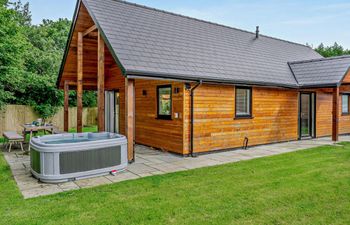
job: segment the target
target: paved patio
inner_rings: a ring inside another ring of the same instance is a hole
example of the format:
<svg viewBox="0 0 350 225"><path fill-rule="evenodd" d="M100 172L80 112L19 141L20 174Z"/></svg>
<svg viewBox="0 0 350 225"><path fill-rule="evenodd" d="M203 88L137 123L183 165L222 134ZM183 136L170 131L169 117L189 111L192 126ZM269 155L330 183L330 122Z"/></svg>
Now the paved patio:
<svg viewBox="0 0 350 225"><path fill-rule="evenodd" d="M30 198L47 195L72 190L97 186L106 184L110 184L128 180L137 179L143 177L156 175L205 167L235 162L286 153L323 145L334 144L329 138L318 138L320 139L305 140L274 144L252 147L247 150L238 150L221 152L204 155L195 158L178 156L173 154L157 151L144 146L136 145L136 162L128 166L127 170L118 174L115 176L109 175L93 178L85 179L58 184L45 184L40 182L31 176L29 169L29 156L22 156L18 150L10 153L4 152L5 158L10 166L15 180L24 198ZM342 136L339 141L350 141L350 136Z"/></svg>

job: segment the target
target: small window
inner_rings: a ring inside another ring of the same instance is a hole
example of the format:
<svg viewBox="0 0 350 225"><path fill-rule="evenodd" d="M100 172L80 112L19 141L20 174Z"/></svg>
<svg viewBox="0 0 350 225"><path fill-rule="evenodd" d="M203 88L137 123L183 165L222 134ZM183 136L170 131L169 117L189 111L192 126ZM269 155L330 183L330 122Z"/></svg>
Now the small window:
<svg viewBox="0 0 350 225"><path fill-rule="evenodd" d="M350 94L342 94L342 114L349 114L349 96Z"/></svg>
<svg viewBox="0 0 350 225"><path fill-rule="evenodd" d="M158 86L157 89L157 115L158 119L171 119L172 111L172 89L171 85L165 85L163 86Z"/></svg>
<svg viewBox="0 0 350 225"><path fill-rule="evenodd" d="M252 116L252 89L248 87L237 87L235 88L236 92L235 106L236 116L238 118L248 118Z"/></svg>

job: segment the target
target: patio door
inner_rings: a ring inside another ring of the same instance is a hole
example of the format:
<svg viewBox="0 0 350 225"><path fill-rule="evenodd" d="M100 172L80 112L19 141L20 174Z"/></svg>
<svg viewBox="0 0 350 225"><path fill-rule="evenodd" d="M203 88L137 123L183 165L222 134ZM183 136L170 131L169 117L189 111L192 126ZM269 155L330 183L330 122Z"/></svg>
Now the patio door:
<svg viewBox="0 0 350 225"><path fill-rule="evenodd" d="M115 91L105 91L105 129L107 132L118 133L119 133L119 92Z"/></svg>
<svg viewBox="0 0 350 225"><path fill-rule="evenodd" d="M302 138L316 137L315 128L315 93L300 93L300 97L299 116L299 137Z"/></svg>

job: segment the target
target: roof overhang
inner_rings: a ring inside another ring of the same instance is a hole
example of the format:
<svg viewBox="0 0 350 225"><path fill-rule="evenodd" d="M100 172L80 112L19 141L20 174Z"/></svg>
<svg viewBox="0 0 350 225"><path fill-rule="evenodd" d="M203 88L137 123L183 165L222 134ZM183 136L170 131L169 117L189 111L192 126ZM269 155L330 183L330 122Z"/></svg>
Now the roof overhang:
<svg viewBox="0 0 350 225"><path fill-rule="evenodd" d="M67 58L72 40L73 35L76 27L77 21L79 15L79 11L81 7L82 3L84 5L96 26L101 35L113 58L121 70L123 75L125 76L125 69L118 58L105 34L101 28L96 18L89 8L87 3L83 0L77 0L77 1L72 22L66 45L64 54L60 68L58 78L56 82L57 89L58 87L59 89Z"/></svg>

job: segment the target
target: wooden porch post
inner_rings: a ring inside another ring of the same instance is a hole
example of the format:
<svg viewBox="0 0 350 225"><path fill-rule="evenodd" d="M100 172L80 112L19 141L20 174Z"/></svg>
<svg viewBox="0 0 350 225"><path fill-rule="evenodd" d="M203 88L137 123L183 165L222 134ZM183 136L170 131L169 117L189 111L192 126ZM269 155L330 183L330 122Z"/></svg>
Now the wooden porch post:
<svg viewBox="0 0 350 225"><path fill-rule="evenodd" d="M83 33L79 32L78 35L77 54L77 131L78 133L82 132L82 126L83 126L82 122L83 106L82 102L83 88Z"/></svg>
<svg viewBox="0 0 350 225"><path fill-rule="evenodd" d="M101 132L105 131L105 112L104 114L105 108L105 99L104 95L105 89L105 71L104 67L105 61L105 46L104 41L99 31L98 34L98 77L97 81L98 85L98 113L98 131Z"/></svg>
<svg viewBox="0 0 350 225"><path fill-rule="evenodd" d="M126 77L125 82L125 92L126 112L126 133L128 144L128 158L129 162L135 161L134 160L134 144L135 124L135 120L134 122L135 116L135 81L132 79L127 79Z"/></svg>
<svg viewBox="0 0 350 225"><path fill-rule="evenodd" d="M64 131L67 132L68 132L69 128L69 85L67 81L65 81L64 86Z"/></svg>
<svg viewBox="0 0 350 225"><path fill-rule="evenodd" d="M333 88L333 102L332 119L332 141L336 142L337 140L338 142L339 128L339 87L335 87L337 88Z"/></svg>

